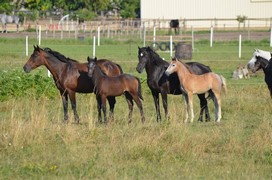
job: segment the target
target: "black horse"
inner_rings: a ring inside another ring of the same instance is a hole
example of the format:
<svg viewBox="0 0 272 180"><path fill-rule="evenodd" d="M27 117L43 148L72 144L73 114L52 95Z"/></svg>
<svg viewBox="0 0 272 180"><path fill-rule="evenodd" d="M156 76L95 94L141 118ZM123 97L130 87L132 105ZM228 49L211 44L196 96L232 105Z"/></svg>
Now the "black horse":
<svg viewBox="0 0 272 180"><path fill-rule="evenodd" d="M265 75L265 81L267 85L270 92L270 96L272 99L272 58L269 60L266 59L261 56L256 56L256 61L255 61L253 66L251 68L252 72L254 73L260 69L263 69L263 71Z"/></svg>
<svg viewBox="0 0 272 180"><path fill-rule="evenodd" d="M138 47L138 59L139 61L136 69L139 73L143 72L144 68L146 69L147 77L147 83L151 91L154 100L157 116L157 121L160 121L161 119L159 104L159 93L161 93L162 100L166 118L168 117L168 113L167 94L172 94L176 95L183 94L180 87L180 83L176 73L169 76L165 76L165 71L169 65L169 63L165 61L154 51L149 47L141 47L143 48ZM199 63L195 62L189 62L185 64L192 73L200 75L212 71L209 67ZM210 121L210 117L206 99L205 94L199 94L198 96L200 100L200 104L201 108L200 115L198 121L203 121L203 111L205 110L206 121Z"/></svg>

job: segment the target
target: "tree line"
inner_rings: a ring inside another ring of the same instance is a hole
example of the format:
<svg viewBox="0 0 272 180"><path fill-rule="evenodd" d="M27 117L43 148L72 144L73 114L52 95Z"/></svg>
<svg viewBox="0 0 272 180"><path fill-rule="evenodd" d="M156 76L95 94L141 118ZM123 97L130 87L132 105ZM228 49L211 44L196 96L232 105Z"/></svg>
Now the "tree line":
<svg viewBox="0 0 272 180"><path fill-rule="evenodd" d="M96 17L107 14L110 12L115 14L119 17L124 18L139 18L140 14L140 0L12 0L14 1L6 0L2 0L0 4L0 13L4 13L9 14L12 12L17 12L23 8L23 9L35 12L42 13L46 13L51 12L60 16L64 15L68 13L74 15L79 18L83 20L90 20Z"/></svg>

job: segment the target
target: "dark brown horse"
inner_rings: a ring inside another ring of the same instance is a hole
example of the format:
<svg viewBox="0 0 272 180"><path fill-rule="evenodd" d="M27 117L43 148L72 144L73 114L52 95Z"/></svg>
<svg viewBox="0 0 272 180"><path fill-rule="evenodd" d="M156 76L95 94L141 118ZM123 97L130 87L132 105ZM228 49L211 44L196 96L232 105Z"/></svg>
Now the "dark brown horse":
<svg viewBox="0 0 272 180"><path fill-rule="evenodd" d="M37 46L36 48L34 45L34 50L30 58L26 63L23 68L25 72L29 73L31 70L43 65L50 71L53 76L56 85L59 91L62 98L63 105L64 111L64 120L68 122L68 96L69 96L74 114L75 120L79 124L79 119L76 108L76 98L75 93L92 93L94 88L91 80L88 76L88 63L80 63L76 61L66 57L58 52L52 50L48 48L43 49ZM119 75L123 72L120 66L108 60L98 60L97 63L101 68L103 72L110 76L114 76ZM115 101L116 102L114 97L108 97L111 113L112 114L114 110Z"/></svg>
<svg viewBox="0 0 272 180"><path fill-rule="evenodd" d="M145 120L142 106L141 99L143 100L141 93L141 86L140 82L138 78L128 74L122 74L118 76L112 77L110 77L104 74L98 64L97 58L92 59L88 57L88 64L89 70L88 74L91 78L95 87L94 92L96 95L97 99L98 115L98 119L100 122L102 121L101 116L101 106L103 111L104 117L104 121L107 122L106 111L106 98L108 97L112 97L121 96L123 93L125 96L128 104L129 110L129 123L131 122L131 118L133 109L133 100L135 101L137 105L140 110L141 118L142 122L146 121Z"/></svg>

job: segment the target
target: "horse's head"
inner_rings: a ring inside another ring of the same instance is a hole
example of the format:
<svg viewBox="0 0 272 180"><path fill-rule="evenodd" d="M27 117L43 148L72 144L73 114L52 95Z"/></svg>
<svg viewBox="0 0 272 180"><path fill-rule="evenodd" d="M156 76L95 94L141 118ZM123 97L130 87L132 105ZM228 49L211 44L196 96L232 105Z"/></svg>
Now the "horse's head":
<svg viewBox="0 0 272 180"><path fill-rule="evenodd" d="M250 61L249 61L247 66L248 68L249 69L254 72L258 71L261 68L265 68L265 66L267 66L271 58L271 54L270 52L257 49L256 48L253 54L253 56Z"/></svg>
<svg viewBox="0 0 272 180"><path fill-rule="evenodd" d="M88 76L91 77L93 76L93 73L95 68L97 64L97 57L93 58L90 58L88 55L87 59L88 63Z"/></svg>
<svg viewBox="0 0 272 180"><path fill-rule="evenodd" d="M268 67L269 63L269 61L266 61L268 60L260 56L258 57L257 57L255 62L253 68L251 69L253 73L254 73L260 69L266 69Z"/></svg>
<svg viewBox="0 0 272 180"><path fill-rule="evenodd" d="M26 73L29 73L31 70L36 68L44 64L44 63L41 57L41 54L43 50L38 46L33 46L34 48L34 50L28 61L27 61L23 67L23 68Z"/></svg>
<svg viewBox="0 0 272 180"><path fill-rule="evenodd" d="M177 59L176 58L172 58L172 60L170 64L167 69L166 68L165 74L168 76L173 73L176 72L177 72Z"/></svg>
<svg viewBox="0 0 272 180"><path fill-rule="evenodd" d="M150 52L153 51L150 47L141 47L143 48L138 47L138 59L139 61L137 65L136 70L140 73L142 73L147 63L151 57L150 56Z"/></svg>

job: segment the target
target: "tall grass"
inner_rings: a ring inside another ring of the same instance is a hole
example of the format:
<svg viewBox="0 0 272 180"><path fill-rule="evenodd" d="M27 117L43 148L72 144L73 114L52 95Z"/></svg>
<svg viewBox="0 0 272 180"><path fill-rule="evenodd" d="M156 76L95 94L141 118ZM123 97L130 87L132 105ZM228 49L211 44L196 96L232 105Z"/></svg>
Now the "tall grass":
<svg viewBox="0 0 272 180"><path fill-rule="evenodd" d="M237 59L232 43L217 44L220 47L210 48L204 43L198 45L198 52L193 53L194 60L207 64L216 72L223 75L227 78L228 94L223 96L222 113L223 117L221 123L210 122L206 123L183 123L184 117L184 102L181 96L169 96L169 108L170 118L157 124L153 100L145 81L146 75L136 73L135 69L137 61L137 43L128 44L124 43L104 45L96 51L100 57L106 57L118 61L126 72L136 75L142 79L143 103L147 123L141 124L139 110L135 106L132 124L127 123L128 108L124 97L118 97L115 112L115 120L107 125L97 124L96 100L94 94L77 94L78 112L82 122L78 125L74 124L72 112L69 108L70 122L67 124L62 122L63 118L62 104L58 93L41 93L40 97L32 96L26 88L25 95L6 99L0 103L0 179L158 179L272 179L272 128L271 115L272 103L261 73L251 79L235 81L231 79L231 74L238 64L245 64L252 55L252 46L245 47L245 53L242 60ZM83 61L90 46L84 44L77 48L78 44L66 46L61 43L48 41L43 43L70 57ZM1 54L0 69L4 70L7 66L11 69L20 70L27 58L23 57L24 61L18 60L21 53L12 52ZM197 118L199 111L199 100L195 95L194 100L194 110ZM34 70L32 74L38 73L46 78L46 72L42 67L40 71ZM210 112L214 121L214 105L209 101ZM18 47L15 43L5 41L4 43L11 46ZM170 55L159 53L166 58ZM73 53L72 49L81 49ZM7 63L12 59L15 63ZM3 84L1 88L6 88Z"/></svg>

